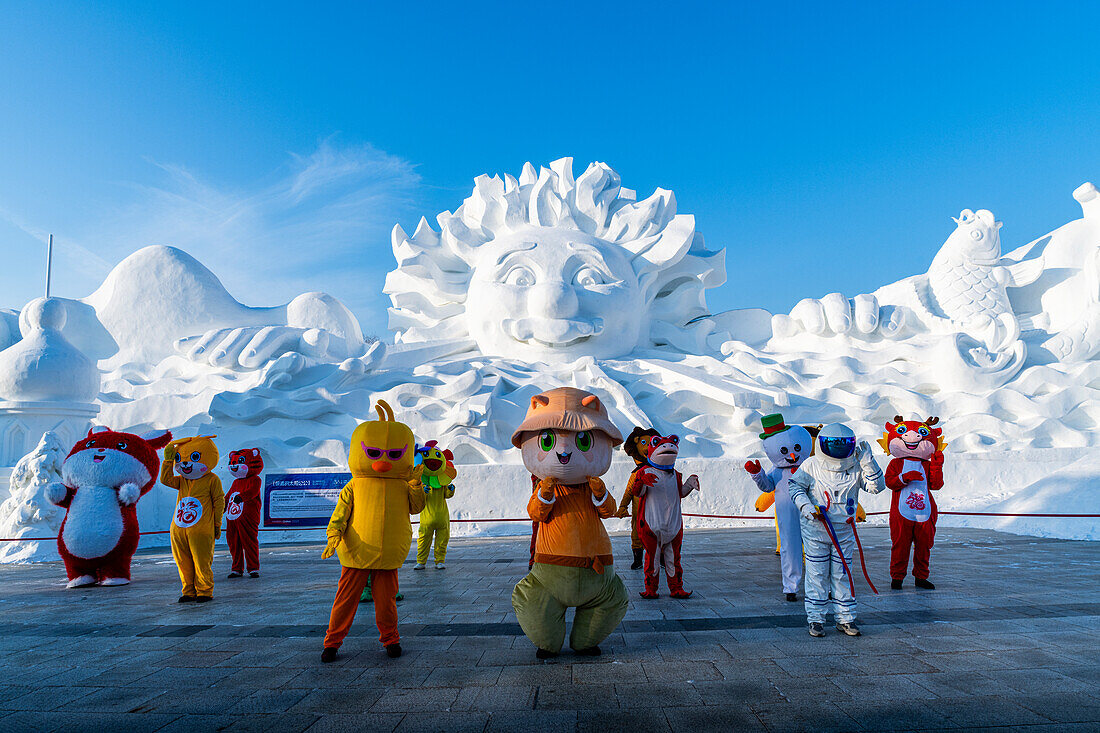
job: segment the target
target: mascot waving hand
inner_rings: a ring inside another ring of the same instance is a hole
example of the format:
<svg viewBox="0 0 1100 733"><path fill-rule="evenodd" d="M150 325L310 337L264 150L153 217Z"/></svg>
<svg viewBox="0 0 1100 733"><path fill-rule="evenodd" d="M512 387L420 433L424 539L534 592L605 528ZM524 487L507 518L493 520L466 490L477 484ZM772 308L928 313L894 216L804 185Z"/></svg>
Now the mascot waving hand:
<svg viewBox="0 0 1100 733"><path fill-rule="evenodd" d="M941 489L943 484L944 443L936 416L923 421L904 421L901 416L895 416L893 423L886 422L884 436L878 441L891 457L885 475L886 486L892 490L890 524L892 547L890 571L892 589L900 589L908 568L910 547L913 546L913 574L916 587L930 590L936 587L928 580L930 552L933 545L937 518L937 506L931 492Z"/></svg>

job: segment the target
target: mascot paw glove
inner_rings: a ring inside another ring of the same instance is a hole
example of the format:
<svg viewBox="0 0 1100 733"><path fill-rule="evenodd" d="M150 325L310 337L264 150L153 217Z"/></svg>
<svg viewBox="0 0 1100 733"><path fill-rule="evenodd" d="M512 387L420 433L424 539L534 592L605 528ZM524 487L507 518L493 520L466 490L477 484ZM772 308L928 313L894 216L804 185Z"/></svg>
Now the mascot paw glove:
<svg viewBox="0 0 1100 733"><path fill-rule="evenodd" d="M327 559L331 557L335 554L336 549L340 542L340 537L335 537L329 539L327 544L321 555L321 559Z"/></svg>
<svg viewBox="0 0 1100 733"><path fill-rule="evenodd" d="M922 480L924 477L922 473L918 471L909 471L901 475L901 478L907 483L918 481Z"/></svg>
<svg viewBox="0 0 1100 733"><path fill-rule="evenodd" d="M118 500L124 505L132 505L136 503L140 497L140 488L136 483L129 482L121 485L118 490Z"/></svg>
<svg viewBox="0 0 1100 733"><path fill-rule="evenodd" d="M931 458L931 464L941 466L944 464L944 455L942 451L936 451Z"/></svg>
<svg viewBox="0 0 1100 733"><path fill-rule="evenodd" d="M757 460L753 460L751 461L747 461L744 465L745 470L751 474L756 474L761 472L762 468L761 463Z"/></svg>
<svg viewBox="0 0 1100 733"><path fill-rule="evenodd" d="M818 515L817 510L810 505L806 505L800 508L800 510L802 517L809 521L813 521Z"/></svg>
<svg viewBox="0 0 1100 733"><path fill-rule="evenodd" d="M65 485L59 482L50 482L45 489L45 498L53 504L57 504L65 499L68 491Z"/></svg>
<svg viewBox="0 0 1100 733"><path fill-rule="evenodd" d="M602 480L597 477L589 477L587 481L590 491L595 498L599 499L606 495L606 488Z"/></svg>
<svg viewBox="0 0 1100 733"><path fill-rule="evenodd" d="M699 477L695 474L691 474L684 482L684 486L690 491L699 491L700 489Z"/></svg>

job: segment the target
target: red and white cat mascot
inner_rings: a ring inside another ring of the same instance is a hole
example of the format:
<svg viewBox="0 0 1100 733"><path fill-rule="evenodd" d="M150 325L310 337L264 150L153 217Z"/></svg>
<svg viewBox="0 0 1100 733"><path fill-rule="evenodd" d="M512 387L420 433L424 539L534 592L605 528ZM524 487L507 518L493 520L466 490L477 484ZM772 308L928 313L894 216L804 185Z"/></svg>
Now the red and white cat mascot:
<svg viewBox="0 0 1100 733"><path fill-rule="evenodd" d="M930 590L936 587L928 580L930 551L933 545L938 514L936 503L932 493L943 487L944 442L941 428L936 427L939 418L931 417L924 421L904 421L901 416L896 416L893 423L887 421L884 434L879 443L891 457L885 473L885 484L892 492L891 507L889 520L892 544L890 572L892 589L900 589L908 569L910 548L913 548L913 571L916 587Z"/></svg>
<svg viewBox="0 0 1100 733"><path fill-rule="evenodd" d="M130 563L139 541L139 527L136 509L137 501L155 485L159 460L157 451L171 440L171 432L158 431L140 436L96 426L74 446L62 465L62 483L50 483L46 488L46 499L67 510L58 535L58 551L65 565L70 589L94 585L108 586L127 585L130 581Z"/></svg>
<svg viewBox="0 0 1100 733"><path fill-rule="evenodd" d="M231 451L228 460L228 469L234 480L225 497L226 536L232 559L231 571L228 578L241 578L246 568L251 578L259 577L258 529L261 517L261 476L264 466L262 457L258 448Z"/></svg>

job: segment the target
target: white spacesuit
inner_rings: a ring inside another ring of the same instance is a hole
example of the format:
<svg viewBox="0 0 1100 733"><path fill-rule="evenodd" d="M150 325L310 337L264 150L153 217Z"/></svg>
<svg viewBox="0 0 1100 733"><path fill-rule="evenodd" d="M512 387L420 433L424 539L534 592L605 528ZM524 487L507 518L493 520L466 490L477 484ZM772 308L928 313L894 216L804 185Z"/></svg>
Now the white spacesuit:
<svg viewBox="0 0 1100 733"><path fill-rule="evenodd" d="M823 511L834 529L846 563L851 569L855 544L853 526L861 488L873 494L882 491L885 485L882 471L875 461L866 440L857 443L853 432L842 424L825 426L818 436L818 451L804 462L789 481L789 493L800 513L805 561L805 607L811 635L823 636L822 626L827 613L832 610L839 630L849 635L860 634L855 626L856 602L843 566L824 522L817 516Z"/></svg>

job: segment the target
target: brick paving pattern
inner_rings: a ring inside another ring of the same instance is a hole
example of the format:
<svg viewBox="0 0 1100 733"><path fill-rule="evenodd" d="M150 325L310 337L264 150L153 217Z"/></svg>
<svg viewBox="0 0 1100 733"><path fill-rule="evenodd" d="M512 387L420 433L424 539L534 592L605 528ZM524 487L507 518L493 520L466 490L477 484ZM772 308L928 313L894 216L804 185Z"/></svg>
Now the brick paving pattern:
<svg viewBox="0 0 1100 733"><path fill-rule="evenodd" d="M613 537L618 566L633 596L625 622L604 644L600 658L578 658L566 650L558 659L540 663L516 624L509 601L512 586L527 570L527 538L454 539L445 570L401 570L403 658L388 660L378 643L371 606L363 604L337 663L320 664L321 641L340 569L336 561L320 562L320 545L264 548L261 579L226 580L228 555L217 552L215 602L201 606L176 604L179 583L169 553L139 554L131 587L65 591L61 565L0 566L0 731L178 731L233 730L312 731L500 731L536 727L548 731L826 731L958 729L1100 731L1100 597L1097 544L1030 538L972 529L940 529L932 563L936 591L889 590L889 538L884 527L861 532L878 598L857 578L862 638L849 639L832 630L820 641L807 636L802 604L783 601L771 529L691 531L684 539L686 585L696 593L686 601L639 599L641 572L629 570L629 538Z"/></svg>

